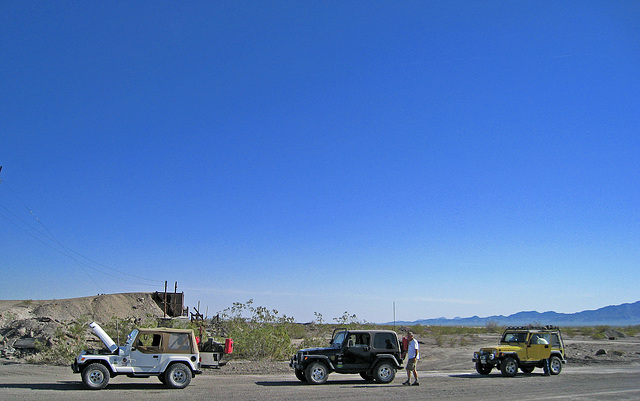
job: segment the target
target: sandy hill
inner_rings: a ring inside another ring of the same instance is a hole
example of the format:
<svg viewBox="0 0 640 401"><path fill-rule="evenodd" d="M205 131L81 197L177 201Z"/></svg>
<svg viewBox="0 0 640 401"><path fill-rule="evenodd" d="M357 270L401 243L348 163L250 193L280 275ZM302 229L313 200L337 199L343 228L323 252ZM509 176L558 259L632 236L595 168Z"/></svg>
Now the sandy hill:
<svg viewBox="0 0 640 401"><path fill-rule="evenodd" d="M109 322L112 318L141 320L150 317L163 317L163 312L152 298L152 293L122 293L120 294L106 294L79 298L48 300L0 300L0 341L10 341L17 338L31 337L45 340L51 338L57 329L65 323L80 319L102 323Z"/></svg>

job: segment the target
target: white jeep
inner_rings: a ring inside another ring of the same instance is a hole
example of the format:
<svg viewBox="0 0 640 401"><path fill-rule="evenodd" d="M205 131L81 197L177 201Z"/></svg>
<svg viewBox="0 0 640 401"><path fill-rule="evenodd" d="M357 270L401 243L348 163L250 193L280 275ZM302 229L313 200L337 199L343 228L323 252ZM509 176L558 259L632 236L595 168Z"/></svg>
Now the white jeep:
<svg viewBox="0 0 640 401"><path fill-rule="evenodd" d="M160 328L146 329L134 329L128 336L125 345L119 347L96 322L91 322L90 326L95 334L102 340L107 349L98 351L92 350L82 351L75 359L71 367L74 373L80 373L84 384L90 389L101 389L107 386L110 378L119 375L126 375L130 377L144 377L157 376L161 382L172 388L186 388L194 376L201 373L200 366L200 356L193 330Z"/></svg>

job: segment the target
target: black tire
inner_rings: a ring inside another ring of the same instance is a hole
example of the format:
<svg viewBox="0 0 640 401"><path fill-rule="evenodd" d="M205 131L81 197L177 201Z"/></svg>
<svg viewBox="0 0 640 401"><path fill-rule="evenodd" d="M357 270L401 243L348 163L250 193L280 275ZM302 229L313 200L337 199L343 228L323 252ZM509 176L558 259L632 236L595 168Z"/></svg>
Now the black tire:
<svg viewBox="0 0 640 401"><path fill-rule="evenodd" d="M514 377L516 374L518 370L518 363L516 359L510 357L506 357L502 362L500 366L500 369L503 375L507 377Z"/></svg>
<svg viewBox="0 0 640 401"><path fill-rule="evenodd" d="M305 371L305 377L308 383L313 384L323 384L327 381L329 372L327 367L324 363L320 362L313 362L308 365Z"/></svg>
<svg viewBox="0 0 640 401"><path fill-rule="evenodd" d="M528 374L532 373L535 368L534 366L520 366L519 368L523 373Z"/></svg>
<svg viewBox="0 0 640 401"><path fill-rule="evenodd" d="M550 357L548 362L549 364L549 373L552 375L559 375L562 369L562 361L557 356L553 356L551 357Z"/></svg>
<svg viewBox="0 0 640 401"><path fill-rule="evenodd" d="M297 379L303 382L306 382L306 379L304 371L302 370L295 369L295 375Z"/></svg>
<svg viewBox="0 0 640 401"><path fill-rule="evenodd" d="M107 367L99 363L92 363L85 368L82 372L82 380L85 386L90 389L94 390L98 390L102 389L106 387L109 381L110 377L110 373Z"/></svg>
<svg viewBox="0 0 640 401"><path fill-rule="evenodd" d="M492 371L493 367L493 365L487 364L483 364L479 362L476 362L476 366L475 367L477 372L482 375L487 375Z"/></svg>
<svg viewBox="0 0 640 401"><path fill-rule="evenodd" d="M374 379L373 375L367 372L360 372L360 375L364 380L369 381L373 381Z"/></svg>
<svg viewBox="0 0 640 401"><path fill-rule="evenodd" d="M181 389L187 387L190 383L192 377L192 373L189 367L182 363L175 363L168 368L165 372L165 383L168 387L177 389Z"/></svg>
<svg viewBox="0 0 640 401"><path fill-rule="evenodd" d="M383 361L378 363L375 367L373 371L373 377L376 382L387 384L392 382L395 378L396 370L395 366L391 362Z"/></svg>

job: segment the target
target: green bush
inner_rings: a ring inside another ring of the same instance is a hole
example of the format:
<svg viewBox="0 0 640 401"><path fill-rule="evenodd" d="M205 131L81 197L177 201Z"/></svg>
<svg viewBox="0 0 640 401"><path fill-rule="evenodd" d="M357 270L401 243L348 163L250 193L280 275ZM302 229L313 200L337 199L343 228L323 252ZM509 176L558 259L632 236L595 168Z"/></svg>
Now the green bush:
<svg viewBox="0 0 640 401"><path fill-rule="evenodd" d="M147 317L143 319L128 318L124 319L120 319L116 317L112 317L108 322L98 322L102 328L118 345L122 345L126 342L127 336L134 328L152 328L157 327L157 319L151 315L147 315Z"/></svg>
<svg viewBox="0 0 640 401"><path fill-rule="evenodd" d="M65 365L70 363L82 350L86 348L86 331L89 323L88 318L85 317L78 320L71 321L64 324L56 330L50 344L45 344L36 340L36 348L39 353L39 357L40 361L55 364Z"/></svg>
<svg viewBox="0 0 640 401"><path fill-rule="evenodd" d="M278 310L270 310L261 306L254 307L252 299L244 303L235 302L232 307L226 309L220 313L220 317L224 320L227 332L234 341L234 357L255 360L267 359L272 360L279 360L286 359L295 351L288 332L295 324L294 319L285 315L280 316Z"/></svg>

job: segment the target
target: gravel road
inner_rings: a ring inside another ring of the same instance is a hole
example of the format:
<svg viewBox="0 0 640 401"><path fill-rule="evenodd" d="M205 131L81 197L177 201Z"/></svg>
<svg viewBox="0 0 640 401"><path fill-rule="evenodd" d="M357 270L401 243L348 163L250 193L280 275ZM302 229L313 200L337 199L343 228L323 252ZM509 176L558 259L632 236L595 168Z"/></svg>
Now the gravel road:
<svg viewBox="0 0 640 401"><path fill-rule="evenodd" d="M263 375L238 374L232 375L218 374L214 371L194 378L190 386L182 390L172 390L164 388L157 378L135 379L120 377L113 378L106 389L99 391L85 390L80 381L80 376L72 373L69 368L56 366L17 364L0 365L0 399L7 400L103 400L176 400L269 400L292 399L334 400L338 399L361 400L414 400L435 399L439 401L458 400L491 401L508 398L510 394L518 394L512 398L524 401L535 400L640 400L640 365L635 363L627 366L575 366L565 365L561 375L548 377L535 372L530 375L520 374L513 378L505 378L495 372L488 376L481 376L470 370L453 372L421 371L421 387L407 387L400 385L405 378L402 371L390 385L381 385L365 382L356 375L344 375L332 374L325 385L314 386L298 382L292 373Z"/></svg>

